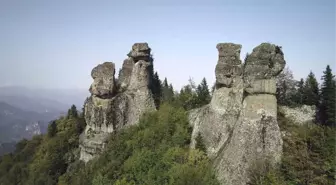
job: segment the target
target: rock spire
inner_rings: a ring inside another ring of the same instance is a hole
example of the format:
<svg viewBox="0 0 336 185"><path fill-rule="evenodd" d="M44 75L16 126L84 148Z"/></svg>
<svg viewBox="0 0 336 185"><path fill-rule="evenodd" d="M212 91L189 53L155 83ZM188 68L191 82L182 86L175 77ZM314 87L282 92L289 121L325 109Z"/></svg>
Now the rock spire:
<svg viewBox="0 0 336 185"><path fill-rule="evenodd" d="M92 70L91 75L94 80L90 88L91 95L84 104L85 114L85 118L87 125L84 132L80 135L80 159L86 162L101 153L105 147L108 134L138 123L141 115L146 112L155 110L154 100L148 87L150 86L152 75L151 76L152 59L150 53L151 50L147 43L135 43L132 47L132 51L128 53L129 58L125 60L121 70L120 75L118 80L115 79L115 64L111 62L106 62L97 66Z"/></svg>
<svg viewBox="0 0 336 185"><path fill-rule="evenodd" d="M245 63L241 65L240 55L241 45L230 43L222 43L217 45L219 56L215 71L216 77L216 87L210 104L198 109L190 111L189 117L190 123L193 127L191 148L195 146L195 138L200 132L204 139L209 157L214 160L214 165L219 179L222 184L242 185L249 183L249 172L256 162L262 160L267 159L273 167L280 162L282 153L282 139L279 127L277 123L277 101L275 96L276 90L275 77L282 71L285 66L284 54L279 46L267 43L263 43L253 49L252 53L247 57Z"/></svg>

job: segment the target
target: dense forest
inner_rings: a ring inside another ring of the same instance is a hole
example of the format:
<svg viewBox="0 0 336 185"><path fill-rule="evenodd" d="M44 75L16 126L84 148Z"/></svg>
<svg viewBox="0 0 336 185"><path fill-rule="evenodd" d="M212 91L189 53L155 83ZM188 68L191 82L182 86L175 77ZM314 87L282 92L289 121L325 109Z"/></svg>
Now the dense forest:
<svg viewBox="0 0 336 185"><path fill-rule="evenodd" d="M12 153L1 156L0 161L0 185L103 185L163 184L186 185L212 185L219 184L211 167L212 161L207 158L201 135L197 137L196 149L189 149L191 130L188 121L187 114L189 110L208 104L215 85L209 88L205 77L198 86L192 80L178 92L174 90L173 85L168 83L168 79L160 80L158 73L155 73L151 89L153 94L158 111L145 114L136 126L111 134L107 147L101 156L85 164L78 160L79 150L79 137L85 127L84 115L73 105L69 110L67 115L56 120L50 122L47 135L36 135L30 140L23 140L16 144L16 150ZM269 185L290 184L335 184L336 180L335 168L336 164L335 157L335 102L336 84L330 66L326 66L320 85L313 72L309 73L306 79L294 80L293 75L289 69L284 70L277 80L277 96L279 105L294 107L305 105L311 105L316 107L316 114L314 122L310 124L297 125L288 120L283 114L278 113L278 122L282 132L287 133L283 136L284 144L283 158L281 166L275 170L269 170L267 165L257 166L251 170L251 184Z"/></svg>

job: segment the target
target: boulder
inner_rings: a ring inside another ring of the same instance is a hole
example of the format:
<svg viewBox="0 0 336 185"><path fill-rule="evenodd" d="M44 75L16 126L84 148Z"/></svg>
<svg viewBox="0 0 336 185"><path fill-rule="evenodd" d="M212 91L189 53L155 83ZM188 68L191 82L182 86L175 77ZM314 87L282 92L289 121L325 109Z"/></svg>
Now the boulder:
<svg viewBox="0 0 336 185"><path fill-rule="evenodd" d="M136 43L132 46L132 50L128 53L128 57L132 58L135 62L139 62L137 61L142 60L149 62L150 62L151 58L150 51L151 53L151 50L147 43Z"/></svg>
<svg viewBox="0 0 336 185"><path fill-rule="evenodd" d="M115 67L114 63L110 62L106 62L102 64L100 64L97 66L92 70L91 75L94 81L93 82L89 90L91 94L102 97L106 97L111 96L115 93L115 81L114 77L115 71Z"/></svg>

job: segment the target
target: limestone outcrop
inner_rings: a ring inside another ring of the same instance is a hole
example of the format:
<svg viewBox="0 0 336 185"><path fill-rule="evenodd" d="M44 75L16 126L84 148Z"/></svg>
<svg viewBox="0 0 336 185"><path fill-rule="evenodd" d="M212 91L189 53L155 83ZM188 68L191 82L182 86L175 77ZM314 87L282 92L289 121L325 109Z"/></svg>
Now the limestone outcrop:
<svg viewBox="0 0 336 185"><path fill-rule="evenodd" d="M189 116L190 123L193 127L191 147L195 147L195 139L198 133L202 135L206 146L208 156L213 159L218 178L222 184L242 185L249 183L249 172L255 162L261 159L267 159L271 165L275 165L281 160L282 150L282 142L281 133L277 121L277 101L275 96L276 90L275 78L283 69L285 65L284 56L280 47L267 43L263 43L255 48L243 64L239 58L241 45L231 43L217 44L219 56L215 71L216 75L216 87L210 104L198 109L190 111Z"/></svg>
<svg viewBox="0 0 336 185"><path fill-rule="evenodd" d="M111 62L107 62L100 64L92 70L91 75L94 80L90 88L91 95L86 101L84 106L85 118L87 125L84 132L80 135L80 160L87 162L102 152L105 146L109 134L132 125L137 124L141 115L146 112L155 110L154 100L150 91L148 88L151 82L151 74L152 60L150 54L150 49L147 43L136 43L133 46L128 59L126 59L120 72L119 81L115 80L115 64ZM120 88L117 84L121 84Z"/></svg>

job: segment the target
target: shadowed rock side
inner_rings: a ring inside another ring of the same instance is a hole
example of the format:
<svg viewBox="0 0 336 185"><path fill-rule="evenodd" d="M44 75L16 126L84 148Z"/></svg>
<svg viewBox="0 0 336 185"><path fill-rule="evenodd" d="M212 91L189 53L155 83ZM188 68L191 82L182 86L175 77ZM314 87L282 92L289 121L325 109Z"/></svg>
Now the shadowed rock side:
<svg viewBox="0 0 336 185"><path fill-rule="evenodd" d="M114 77L115 73L115 65L111 62L107 62L100 64L92 70L91 76L94 80L90 88L91 95L85 103L85 118L87 125L84 132L80 135L80 159L86 162L101 153L105 146L109 133L116 131L131 125L137 124L141 115L146 112L155 110L154 100L148 88L150 81L151 83L150 68L152 64L152 60L150 56L150 49L147 43L136 43L133 46L128 59L125 60L119 76L119 82L116 82ZM116 83L121 85L122 90L117 88Z"/></svg>
<svg viewBox="0 0 336 185"><path fill-rule="evenodd" d="M277 121L277 101L275 95L276 91L275 78L285 66L285 62L283 54L279 47L268 43L264 43L254 48L252 53L248 56L244 65L241 64L240 56L241 45L230 43L218 44L219 58L215 71L216 75L216 87L210 104L198 109L190 111L189 116L190 123L193 127L191 148L195 147L195 138L199 132L203 136L209 157L214 160L214 166L217 172L218 178L222 184L242 185L249 183L249 170L255 162L261 159L267 159L274 165L281 161L282 149L282 140L280 131Z"/></svg>

